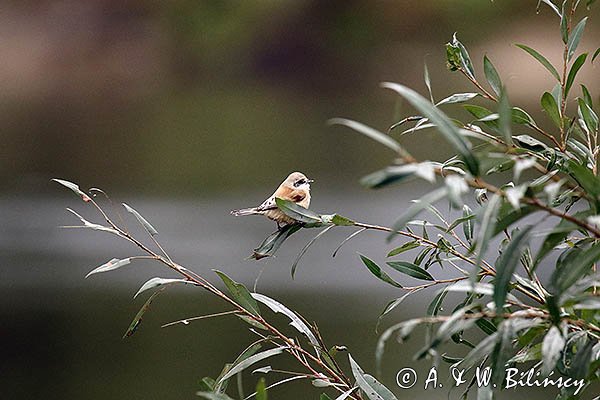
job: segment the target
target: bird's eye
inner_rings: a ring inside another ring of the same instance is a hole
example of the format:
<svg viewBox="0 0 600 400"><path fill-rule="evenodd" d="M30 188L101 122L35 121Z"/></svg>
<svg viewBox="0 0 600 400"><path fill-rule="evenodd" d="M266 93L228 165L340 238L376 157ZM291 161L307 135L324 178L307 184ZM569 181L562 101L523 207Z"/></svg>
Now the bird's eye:
<svg viewBox="0 0 600 400"><path fill-rule="evenodd" d="M306 183L307 182L303 179L301 179L297 181L294 183L295 188L296 187L297 187Z"/></svg>

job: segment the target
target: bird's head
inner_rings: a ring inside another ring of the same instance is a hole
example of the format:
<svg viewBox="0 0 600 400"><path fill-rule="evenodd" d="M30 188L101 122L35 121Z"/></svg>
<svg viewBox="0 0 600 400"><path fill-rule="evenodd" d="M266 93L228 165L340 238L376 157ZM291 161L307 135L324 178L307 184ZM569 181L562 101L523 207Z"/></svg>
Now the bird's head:
<svg viewBox="0 0 600 400"><path fill-rule="evenodd" d="M312 180L307 178L303 173L299 172L293 172L288 176L284 182L284 185L292 189L301 189L310 190L310 183L315 182Z"/></svg>

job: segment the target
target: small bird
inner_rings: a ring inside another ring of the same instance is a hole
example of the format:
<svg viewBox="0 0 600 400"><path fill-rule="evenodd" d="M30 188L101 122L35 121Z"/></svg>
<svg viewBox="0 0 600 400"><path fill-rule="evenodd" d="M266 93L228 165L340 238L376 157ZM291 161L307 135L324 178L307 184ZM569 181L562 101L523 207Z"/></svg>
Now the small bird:
<svg viewBox="0 0 600 400"><path fill-rule="evenodd" d="M263 215L277 223L278 228L297 222L282 212L277 206L275 200L277 198L294 202L296 204L308 209L310 202L310 183L315 182L307 178L303 173L297 172L293 172L282 182L274 193L260 205L256 207L233 210L230 213L235 216L256 215Z"/></svg>

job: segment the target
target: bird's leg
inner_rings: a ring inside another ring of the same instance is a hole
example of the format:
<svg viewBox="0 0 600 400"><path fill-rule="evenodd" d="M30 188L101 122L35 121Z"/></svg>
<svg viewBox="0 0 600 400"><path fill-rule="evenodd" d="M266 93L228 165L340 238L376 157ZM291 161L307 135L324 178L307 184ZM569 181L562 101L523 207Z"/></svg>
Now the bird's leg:
<svg viewBox="0 0 600 400"><path fill-rule="evenodd" d="M276 222L278 232L279 231L283 230L282 229L282 227L279 222Z"/></svg>

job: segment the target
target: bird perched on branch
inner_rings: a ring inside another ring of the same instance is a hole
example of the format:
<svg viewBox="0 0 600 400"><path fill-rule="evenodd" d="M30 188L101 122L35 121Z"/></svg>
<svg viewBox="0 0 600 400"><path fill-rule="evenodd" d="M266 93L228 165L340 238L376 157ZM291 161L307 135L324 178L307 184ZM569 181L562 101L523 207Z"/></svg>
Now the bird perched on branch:
<svg viewBox="0 0 600 400"><path fill-rule="evenodd" d="M230 213L235 216L256 215L263 215L276 222L279 229L283 226L295 223L296 221L281 211L277 206L275 200L277 198L290 201L307 209L310 203L310 184L314 181L307 178L303 173L297 172L293 172L282 182L274 193L260 205L256 207L233 210Z"/></svg>

